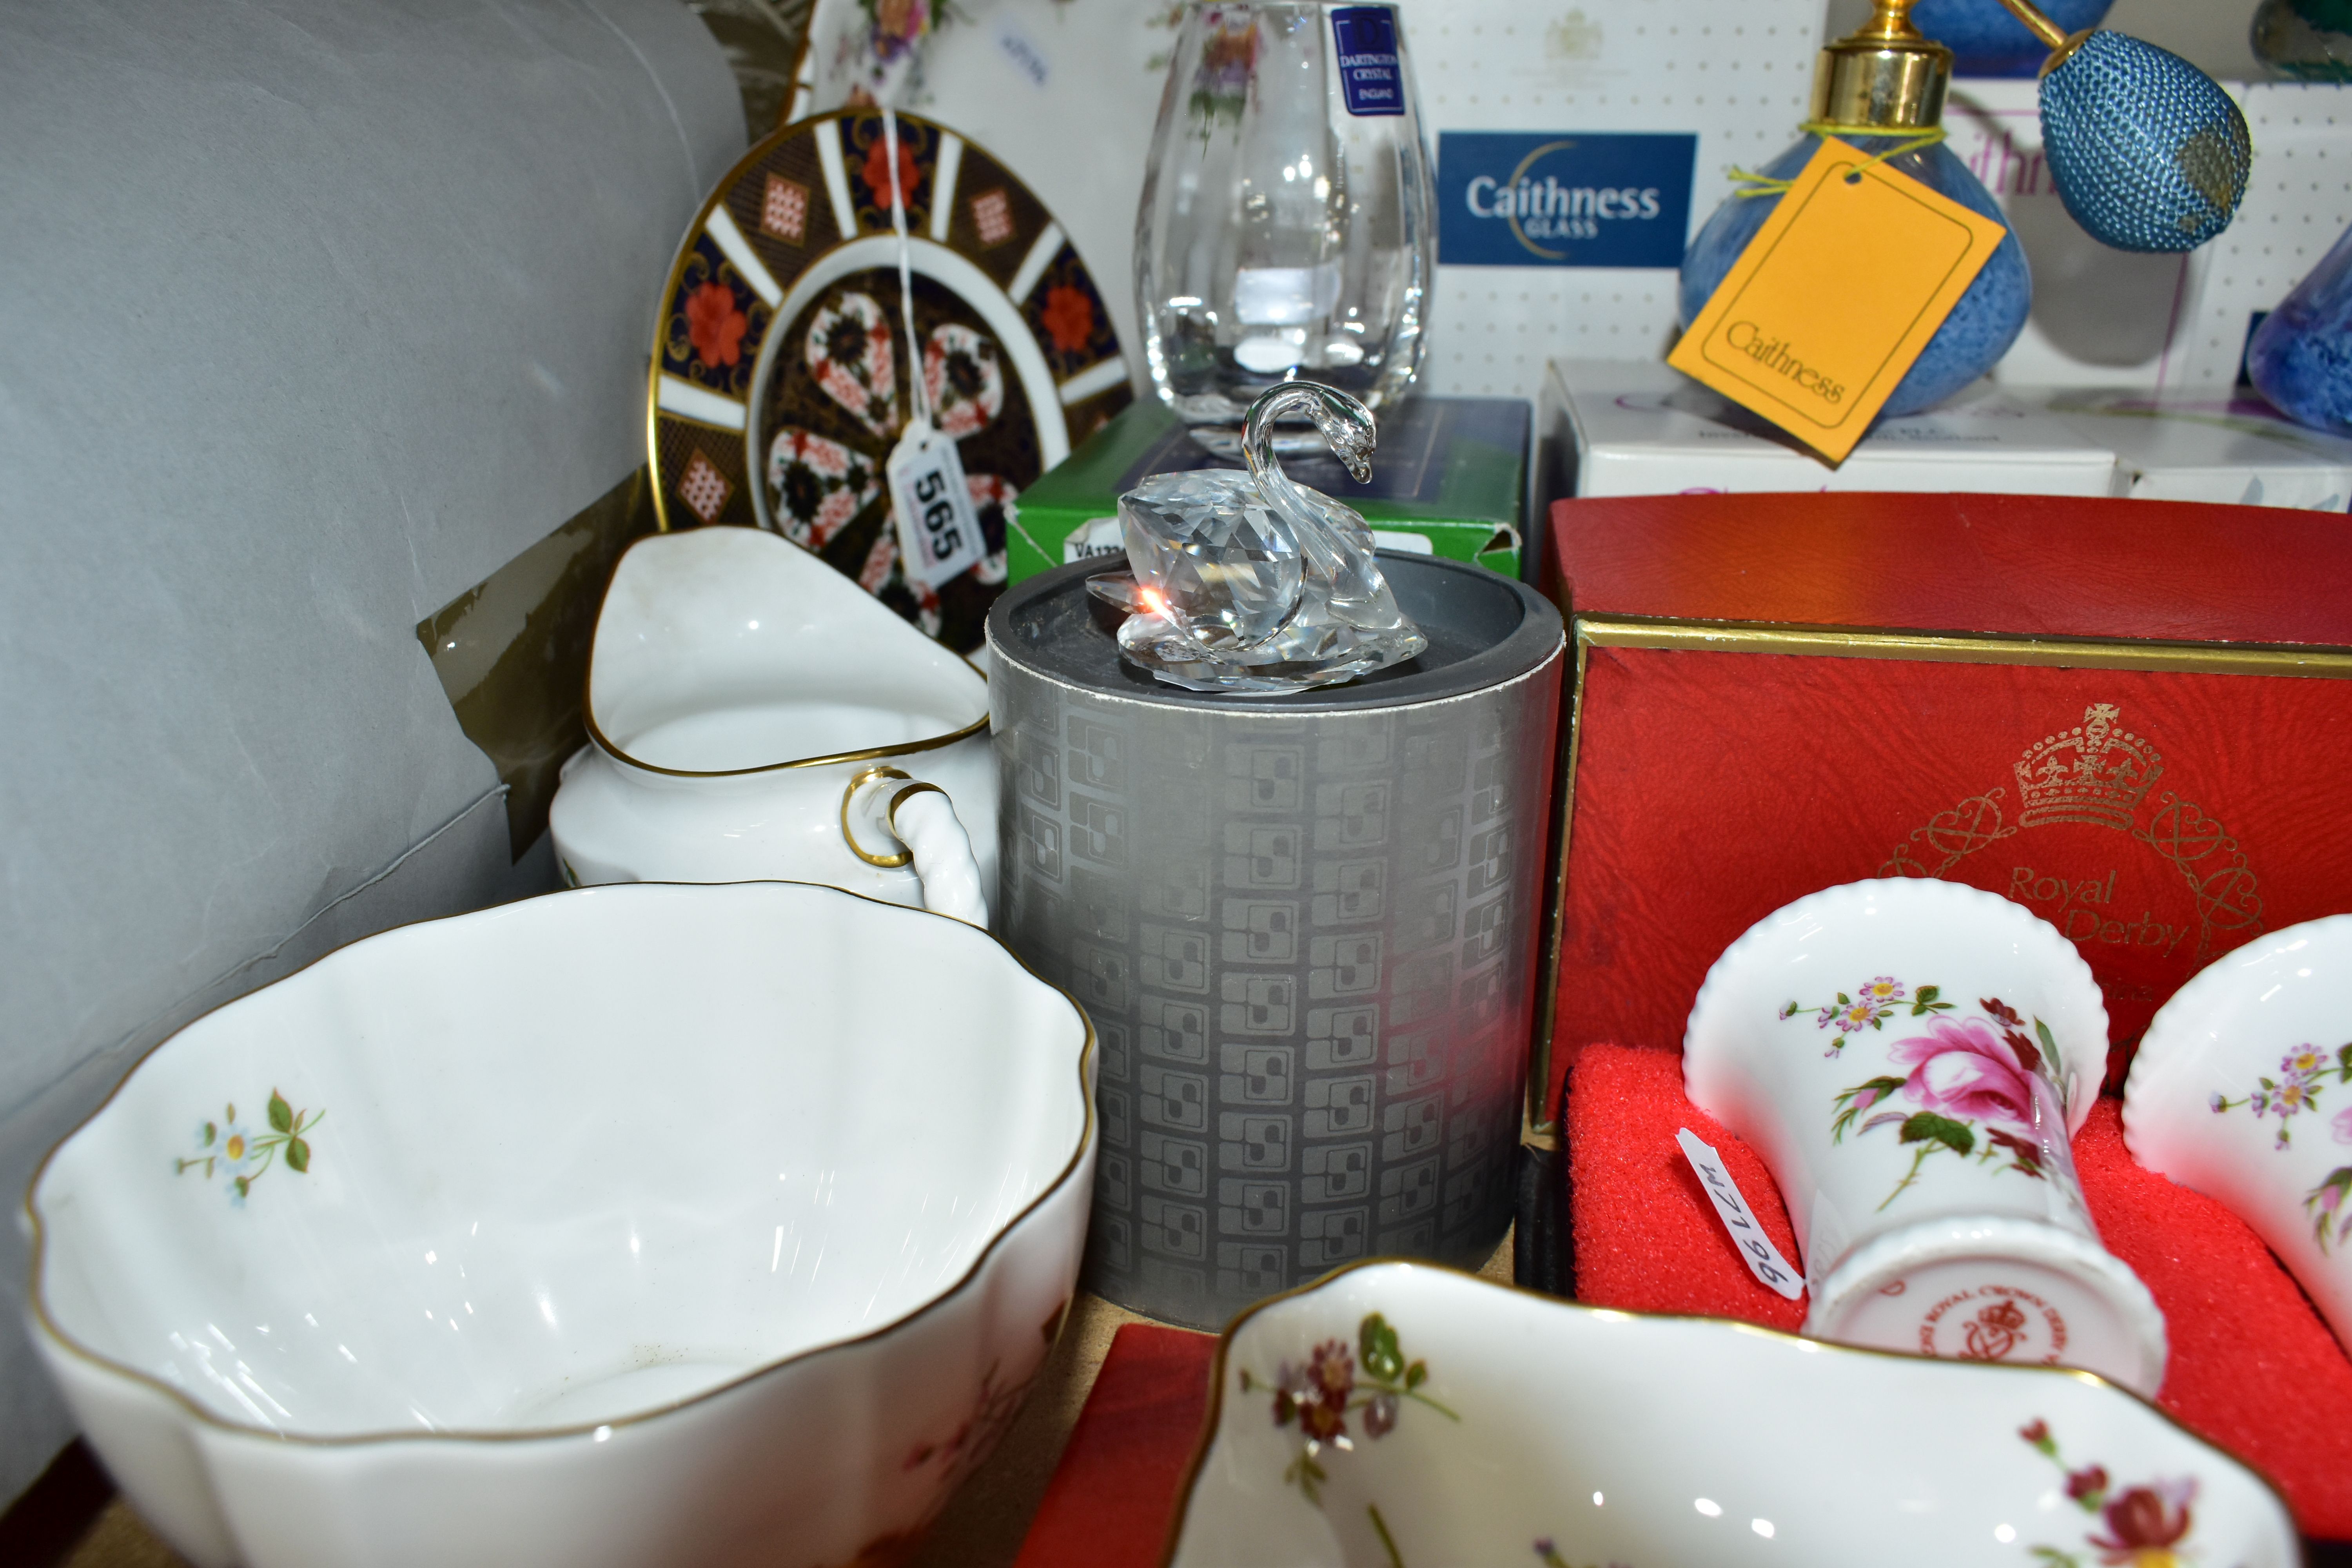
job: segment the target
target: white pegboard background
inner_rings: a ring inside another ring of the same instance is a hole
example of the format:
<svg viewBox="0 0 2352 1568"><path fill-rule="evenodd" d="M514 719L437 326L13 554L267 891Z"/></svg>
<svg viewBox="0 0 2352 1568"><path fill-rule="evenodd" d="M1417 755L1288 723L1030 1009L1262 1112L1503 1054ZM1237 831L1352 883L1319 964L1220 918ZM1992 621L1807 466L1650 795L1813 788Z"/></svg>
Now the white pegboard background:
<svg viewBox="0 0 2352 1568"><path fill-rule="evenodd" d="M1992 193L2025 250L2033 279L2033 304L2026 327L1992 374L2000 383L2023 386L2158 388L2183 369L2182 349L2194 319L2211 247L2182 254L2143 255L2119 252L2097 243L2067 216L2044 163L2034 79L1963 79L1955 81L1944 119L1950 150Z"/></svg>
<svg viewBox="0 0 2352 1568"><path fill-rule="evenodd" d="M2268 83L2236 87L2258 150L2253 185L2233 228L2186 260L2106 252L2073 227L2040 171L2032 81L1960 80L1947 121L1958 151L2008 205L2036 268L2037 315L1996 378L2016 384L2215 391L2233 381L2249 316L2275 304L2352 219L2352 89ZM1446 131L1548 132L1691 132L1700 136L1688 231L1694 237L1731 189L1728 168L1766 163L1796 139L1821 42L1867 17L1868 0L1400 0L1432 152ZM1129 279L1133 199L1155 115L1171 14L1167 0L1109 0L1079 7L1045 0L995 0L984 25L943 30L934 44L932 94L921 105L1005 159L1064 219L1100 281L1125 342L1135 342ZM1660 361L1675 337L1677 274L1672 269L1439 267L1422 385L1437 393L1535 396L1549 358ZM2244 39L2252 0L2117 0L2106 24L2175 50L2225 80L2256 69ZM1973 95L1986 107L1973 117L1958 104Z"/></svg>
<svg viewBox="0 0 2352 1568"><path fill-rule="evenodd" d="M2249 34L2256 0L2116 0L2099 26L2147 40L2181 56L2220 80L2247 80L2261 78L2263 68L2252 51ZM1828 0L1825 37L1842 37L1858 28L1873 13L1872 0Z"/></svg>
<svg viewBox="0 0 2352 1568"><path fill-rule="evenodd" d="M2352 89L2330 84L2265 82L2231 88L2246 115L2256 154L2247 195L2232 225L2208 247L2205 279L2179 344L2181 371L2167 377L2167 388L2221 389L2234 384L2252 314L2272 309L2308 273L2352 223Z"/></svg>
<svg viewBox="0 0 2352 1568"><path fill-rule="evenodd" d="M2256 156L2248 192L2237 218L2215 241L2181 258L2133 255L2102 248L2066 219L2042 164L2034 81L1956 79L1946 121L1954 151L1978 173L2008 211L2035 268L2034 317L1993 378L2012 385L2130 387L2181 395L2221 395L2235 383L2252 317L2278 304L2352 222L2352 88L2246 79L2262 70L2248 44L2251 0L2117 0L2102 25L2171 49L2222 81L2246 114ZM1869 15L1869 0L1829 0L1824 36L1848 32Z"/></svg>
<svg viewBox="0 0 2352 1568"><path fill-rule="evenodd" d="M2312 269L2352 222L2352 88L2285 82L2225 83L2246 116L2255 153L2248 190L2235 220L2216 240L2185 256L2144 256L2109 250L2095 243L2065 216L2042 163L2032 81L1958 82L1946 119L1952 148L1993 191L2027 248L2036 285L2032 317L2019 342L1993 373L1996 381L2018 386L2126 387L2188 395L2224 395L2236 382L2249 330L2257 314L2273 308Z"/></svg>
<svg viewBox="0 0 2352 1568"><path fill-rule="evenodd" d="M1813 62L1822 39L1822 0L1585 0L1581 5L1532 5L1522 0L1401 0L1423 115L1433 150L1444 131L1696 132L1699 137L1689 231L1694 236L1732 188L1728 169L1769 160L1792 142L1807 109ZM1437 394L1534 396L1549 359L1662 359L1676 328L1676 273L1668 269L1440 267L1433 302L1430 349L1421 384Z"/></svg>

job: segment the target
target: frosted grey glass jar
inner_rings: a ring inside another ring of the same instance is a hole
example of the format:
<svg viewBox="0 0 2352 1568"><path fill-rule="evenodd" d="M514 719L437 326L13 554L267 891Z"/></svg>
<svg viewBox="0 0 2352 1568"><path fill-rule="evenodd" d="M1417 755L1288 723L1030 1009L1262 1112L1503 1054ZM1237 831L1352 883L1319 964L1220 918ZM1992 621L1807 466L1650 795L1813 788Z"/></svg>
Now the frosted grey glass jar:
<svg viewBox="0 0 2352 1568"><path fill-rule="evenodd" d="M1285 379L1310 378L1354 395L1376 413L1402 395L1420 365L1435 258L1430 165L1412 86L1402 20L1393 5L1298 3L1195 4L1188 6L1176 41L1138 213L1135 254L1138 311L1149 374L1159 396L1213 450L1227 450L1253 398Z"/></svg>
<svg viewBox="0 0 2352 1568"><path fill-rule="evenodd" d="M1402 606L1430 639L1423 656L1354 684L1273 699L1192 693L1155 682L1118 658L1115 613L1085 592L1084 579L1118 563L1078 563L1016 584L989 616L992 725L1001 773L999 932L1041 975L1080 998L1099 1034L1101 1149L1087 1268L1089 1288L1151 1316L1213 1329L1253 1302L1362 1257L1403 1255L1476 1267L1507 1229L1534 1005L1538 928L1565 643L1559 612L1526 586L1475 566L1382 552L1380 562Z"/></svg>

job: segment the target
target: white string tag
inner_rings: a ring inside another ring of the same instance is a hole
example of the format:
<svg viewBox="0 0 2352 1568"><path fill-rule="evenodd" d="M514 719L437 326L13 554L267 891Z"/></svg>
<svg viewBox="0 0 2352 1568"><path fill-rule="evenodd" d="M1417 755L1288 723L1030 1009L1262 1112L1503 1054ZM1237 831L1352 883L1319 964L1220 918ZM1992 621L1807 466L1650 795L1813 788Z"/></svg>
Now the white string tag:
<svg viewBox="0 0 2352 1568"><path fill-rule="evenodd" d="M932 590L984 559L984 542L955 440L933 430L919 415L910 419L886 465L905 574Z"/></svg>
<svg viewBox="0 0 2352 1568"><path fill-rule="evenodd" d="M1784 1258L1755 1218L1716 1151L1686 1129L1679 1130L1676 1139L1746 1263L1757 1279L1787 1300L1796 1300L1806 1289L1797 1271Z"/></svg>
<svg viewBox="0 0 2352 1568"><path fill-rule="evenodd" d="M956 442L935 429L930 420L927 357L916 329L912 292L911 247L901 185L898 129L894 111L887 97L881 103L905 337L911 416L886 464L904 575L930 591L985 559L985 544Z"/></svg>

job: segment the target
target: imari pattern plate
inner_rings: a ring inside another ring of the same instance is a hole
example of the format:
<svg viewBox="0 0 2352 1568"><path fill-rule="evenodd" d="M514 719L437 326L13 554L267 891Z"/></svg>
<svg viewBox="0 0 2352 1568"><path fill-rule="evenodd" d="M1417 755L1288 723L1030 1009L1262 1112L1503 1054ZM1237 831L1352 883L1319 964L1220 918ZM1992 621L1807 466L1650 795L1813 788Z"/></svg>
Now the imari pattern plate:
<svg viewBox="0 0 2352 1568"><path fill-rule="evenodd" d="M1015 496L1131 399L1125 360L1101 293L1059 223L999 162L950 130L909 115L898 116L898 176L910 237L916 342L905 342L885 130L878 111L861 109L796 121L761 142L724 177L688 230L667 279L648 378L649 445L660 520L666 529L723 524L766 527L812 550L951 648L977 648L986 612L1005 582L1004 535ZM915 405L911 377L921 376L935 424L956 440L988 546L983 561L931 591L902 572L884 465Z"/></svg>

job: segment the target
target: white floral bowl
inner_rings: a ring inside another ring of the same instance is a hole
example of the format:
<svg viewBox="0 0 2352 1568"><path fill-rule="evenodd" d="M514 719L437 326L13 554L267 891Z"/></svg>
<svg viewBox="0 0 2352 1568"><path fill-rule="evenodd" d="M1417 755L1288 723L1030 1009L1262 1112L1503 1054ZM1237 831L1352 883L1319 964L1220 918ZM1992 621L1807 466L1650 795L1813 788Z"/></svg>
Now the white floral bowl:
<svg viewBox="0 0 2352 1568"><path fill-rule="evenodd" d="M971 925L806 884L751 883L702 887L638 884L565 893L376 935L208 1016L165 1041L45 1163L31 1190L33 1334L86 1433L140 1513L184 1554L204 1566L834 1564L887 1559L913 1537L1000 1436L1058 1331L1080 1256L1095 1147L1092 1031L1076 1005Z"/></svg>
<svg viewBox="0 0 2352 1568"><path fill-rule="evenodd" d="M2245 1220L2290 1268L2345 1344L2352 1347L2352 915L2337 915L2258 936L2195 975L2157 1013L2144 1037L2127 1081L2124 1114L2126 1144L2141 1165L2217 1199Z"/></svg>
<svg viewBox="0 0 2352 1568"><path fill-rule="evenodd" d="M1177 1507L1166 1568L1429 1568L1473 1563L1544 1568L1714 1568L1737 1564L1930 1568L1962 1565L2290 1568L2301 1556L2286 1506L2259 1476L2132 1394L2083 1372L1941 1361L1841 1347L1721 1320L1660 1317L1583 1307L1428 1265L1377 1261L1343 1270L1238 1317L1220 1343L1202 1442Z"/></svg>

